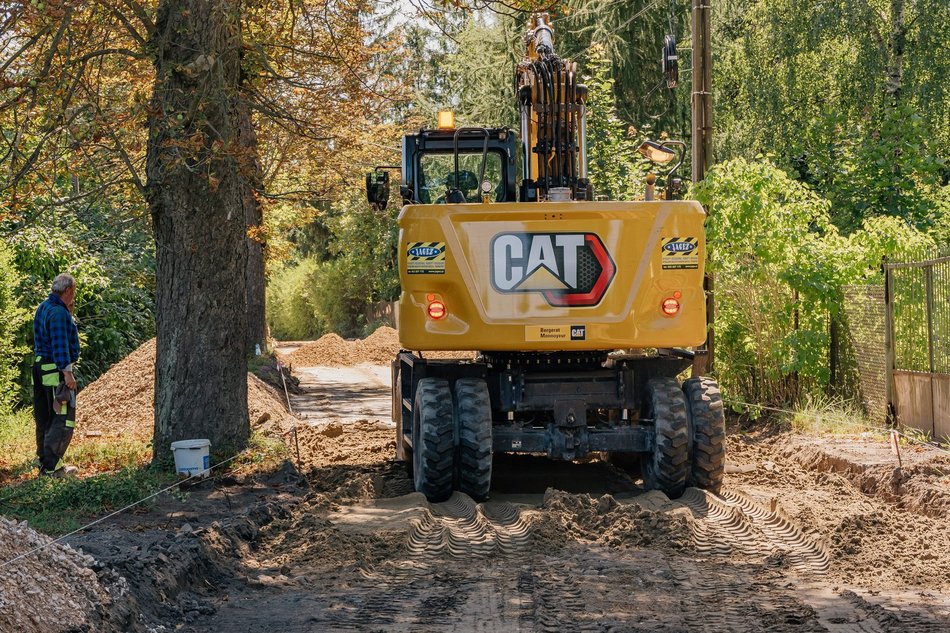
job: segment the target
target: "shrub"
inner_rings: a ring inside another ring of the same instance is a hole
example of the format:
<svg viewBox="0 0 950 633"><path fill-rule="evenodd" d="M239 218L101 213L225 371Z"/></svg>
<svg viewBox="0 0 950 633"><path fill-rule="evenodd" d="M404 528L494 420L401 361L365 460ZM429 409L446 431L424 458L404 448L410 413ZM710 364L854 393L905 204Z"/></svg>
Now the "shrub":
<svg viewBox="0 0 950 633"><path fill-rule="evenodd" d="M314 274L320 264L313 258L305 258L295 264L285 265L270 274L267 289L267 320L272 336L285 340L297 340L313 338L325 331L325 326L316 313L312 283Z"/></svg>

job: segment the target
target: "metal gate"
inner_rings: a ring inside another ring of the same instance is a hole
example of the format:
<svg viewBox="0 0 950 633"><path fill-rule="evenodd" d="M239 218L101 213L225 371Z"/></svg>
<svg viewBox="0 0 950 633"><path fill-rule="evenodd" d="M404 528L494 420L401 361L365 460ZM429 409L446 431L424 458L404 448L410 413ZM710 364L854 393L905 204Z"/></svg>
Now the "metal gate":
<svg viewBox="0 0 950 633"><path fill-rule="evenodd" d="M950 436L950 255L922 261L884 264L885 280L886 326L889 375L888 384L888 400L892 412L900 423L932 434L935 439L947 440Z"/></svg>

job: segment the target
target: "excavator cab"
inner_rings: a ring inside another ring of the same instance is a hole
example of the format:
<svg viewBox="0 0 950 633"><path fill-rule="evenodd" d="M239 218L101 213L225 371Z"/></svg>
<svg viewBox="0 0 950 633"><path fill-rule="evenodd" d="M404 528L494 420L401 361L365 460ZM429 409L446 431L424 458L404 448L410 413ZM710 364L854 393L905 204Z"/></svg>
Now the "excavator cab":
<svg viewBox="0 0 950 633"><path fill-rule="evenodd" d="M500 128L442 128L420 130L417 134L404 135L402 149L402 183L400 190L404 204L480 203L486 198L490 202L516 202L517 155L517 138L512 131Z"/></svg>

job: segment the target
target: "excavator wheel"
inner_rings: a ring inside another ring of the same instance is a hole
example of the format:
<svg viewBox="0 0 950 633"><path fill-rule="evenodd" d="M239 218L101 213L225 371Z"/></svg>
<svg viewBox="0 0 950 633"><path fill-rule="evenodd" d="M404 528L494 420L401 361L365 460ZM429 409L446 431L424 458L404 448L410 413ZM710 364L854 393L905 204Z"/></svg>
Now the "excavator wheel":
<svg viewBox="0 0 950 633"><path fill-rule="evenodd" d="M455 431L452 395L447 381L442 379L426 378L419 381L414 399L413 414L413 475L415 490L424 494L430 502L439 502L446 500L452 493L455 462Z"/></svg>
<svg viewBox="0 0 950 633"><path fill-rule="evenodd" d="M492 418L490 398L486 382L479 378L464 378L456 381L455 392L456 419L459 427L459 444L458 489L478 501L483 501L488 499L492 472Z"/></svg>
<svg viewBox="0 0 950 633"><path fill-rule="evenodd" d="M686 380L682 386L688 403L690 432L692 440L692 453L690 461L690 471L687 481L688 485L698 487L717 494L720 490L724 474L726 446L724 408L718 384L713 378L697 377Z"/></svg>
<svg viewBox="0 0 950 633"><path fill-rule="evenodd" d="M643 455L641 464L645 488L649 490L660 490L671 498L678 498L684 491L690 466L687 403L683 390L675 378L654 378L649 381L647 397L649 409L646 415L654 420L656 441L654 451Z"/></svg>

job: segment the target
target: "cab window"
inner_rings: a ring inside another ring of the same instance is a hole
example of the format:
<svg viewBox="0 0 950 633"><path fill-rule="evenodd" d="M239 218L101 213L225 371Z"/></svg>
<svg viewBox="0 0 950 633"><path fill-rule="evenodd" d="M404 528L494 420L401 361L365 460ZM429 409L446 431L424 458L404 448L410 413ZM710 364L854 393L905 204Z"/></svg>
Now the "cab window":
<svg viewBox="0 0 950 633"><path fill-rule="evenodd" d="M419 156L419 192L420 202L424 204L444 204L446 189L456 187L454 154L450 153L425 153ZM459 153L458 187L464 195L467 202L481 202L478 174L481 167L482 153ZM502 155L491 151L487 154L484 179L490 183L489 199L493 202L502 201L505 189L502 179Z"/></svg>

